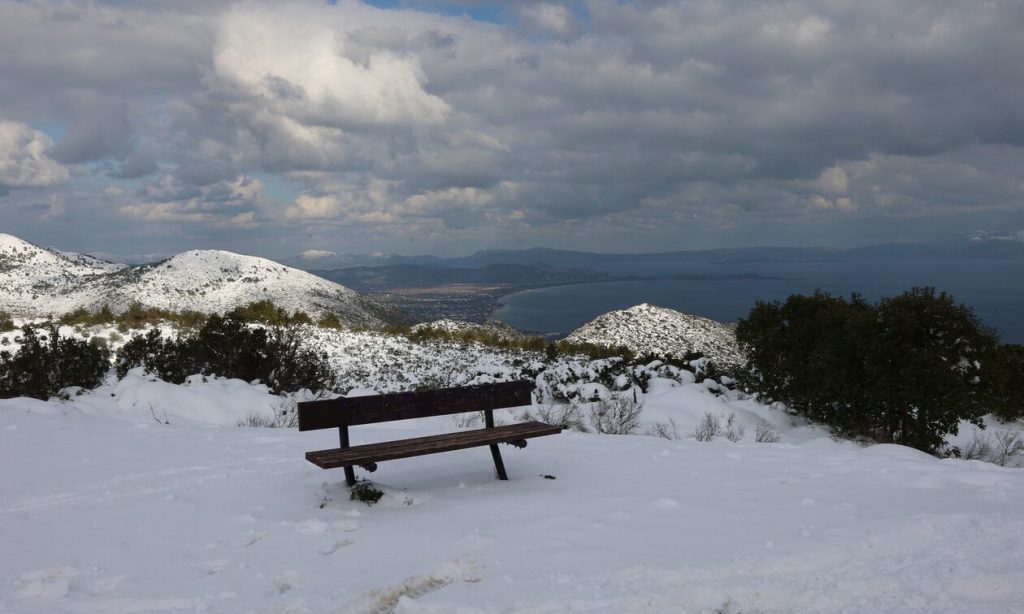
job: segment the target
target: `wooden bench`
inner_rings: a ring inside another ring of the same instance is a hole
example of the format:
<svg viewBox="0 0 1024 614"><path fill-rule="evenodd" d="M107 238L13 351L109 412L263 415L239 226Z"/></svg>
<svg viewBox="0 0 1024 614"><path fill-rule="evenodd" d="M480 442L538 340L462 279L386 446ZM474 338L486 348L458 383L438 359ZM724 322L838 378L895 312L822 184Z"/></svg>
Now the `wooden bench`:
<svg viewBox="0 0 1024 614"><path fill-rule="evenodd" d="M530 438L561 433L561 427L533 421L501 426L494 426L493 409L530 405L532 385L528 380L413 392L303 402L298 404L298 423L300 431L333 428L339 428L340 448L306 452L306 459L324 469L344 467L347 484L355 485L354 467L359 466L371 472L376 470L378 462L486 445L490 447L498 479L508 480L497 443L507 443L522 449ZM348 427L358 425L470 412L484 411L486 428L356 446L350 446Z"/></svg>

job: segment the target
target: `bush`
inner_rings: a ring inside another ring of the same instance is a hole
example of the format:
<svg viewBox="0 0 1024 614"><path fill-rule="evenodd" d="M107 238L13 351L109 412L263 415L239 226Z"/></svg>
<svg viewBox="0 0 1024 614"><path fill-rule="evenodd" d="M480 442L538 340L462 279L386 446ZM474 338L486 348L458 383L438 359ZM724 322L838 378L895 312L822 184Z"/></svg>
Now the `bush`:
<svg viewBox="0 0 1024 614"><path fill-rule="evenodd" d="M741 440L745 434L745 428L735 423L735 413L730 413L728 416L724 417L725 421L724 426L721 421L722 417L709 412L705 412L704 416L695 428L692 434L697 441L704 442L708 442L713 441L716 437L724 435L730 441L735 443Z"/></svg>
<svg viewBox="0 0 1024 614"><path fill-rule="evenodd" d="M343 329L344 326L336 314L332 313L327 313L318 320L317 325L322 328L328 328L338 330Z"/></svg>
<svg viewBox="0 0 1024 614"><path fill-rule="evenodd" d="M15 329L14 323L9 313L0 310L0 333L10 331Z"/></svg>
<svg viewBox="0 0 1024 614"><path fill-rule="evenodd" d="M907 445L928 452L939 452L947 434L956 433L960 419L978 423L992 397L990 383L982 384L990 374L982 369L994 353L996 336L981 325L969 307L957 304L946 293L936 294L933 288L915 288L902 295L871 305L855 294L849 300L818 292L811 296L792 295L783 303L757 303L747 318L739 321L736 339L749 358L740 383L772 400L784 402L795 412L828 425L839 434Z"/></svg>
<svg viewBox="0 0 1024 614"><path fill-rule="evenodd" d="M365 480L359 480L356 484L351 487L350 494L350 500L363 502L370 506L376 503L384 496L383 492L374 486L372 482Z"/></svg>
<svg viewBox="0 0 1024 614"><path fill-rule="evenodd" d="M84 308L79 308L71 312L66 313L59 318L58 322L63 325L75 326L76 325L85 325L87 326L109 324L115 321L116 317L108 305L104 305L101 309L95 312L91 312Z"/></svg>
<svg viewBox="0 0 1024 614"><path fill-rule="evenodd" d="M611 434L630 434L638 428L640 415L643 409L643 402L638 400L634 394L621 395L610 399L604 399L597 402L589 417L591 425L597 433Z"/></svg>
<svg viewBox="0 0 1024 614"><path fill-rule="evenodd" d="M990 361L993 368L990 377L993 413L1000 419L1004 421L1012 421L1024 418L1024 346L1018 345L1003 344L996 349Z"/></svg>
<svg viewBox="0 0 1024 614"><path fill-rule="evenodd" d="M335 382L326 355L304 348L301 339L301 327L293 324L270 327L251 326L235 318L214 315L194 334L173 339L164 339L158 329L151 330L145 336L137 335L123 346L115 362L117 373L122 378L130 368L141 366L168 382L182 383L191 374L216 375L250 381L258 380L268 385L274 393L304 389L316 391L334 388Z"/></svg>
<svg viewBox="0 0 1024 614"><path fill-rule="evenodd" d="M276 306L271 300L266 300L255 301L243 306L237 307L226 314L230 319L246 323L257 323L274 326L282 326L292 324L312 324L312 320L306 312L296 311L290 314L286 309Z"/></svg>
<svg viewBox="0 0 1024 614"><path fill-rule="evenodd" d="M957 455L966 460L980 460L1002 466L1016 466L1016 457L1024 455L1024 440L1019 432L1015 431L999 430L992 436L980 430L975 430L972 439L962 453L956 449Z"/></svg>
<svg viewBox="0 0 1024 614"><path fill-rule="evenodd" d="M101 384L109 368L109 349L74 338L61 337L55 323L45 328L46 334L41 335L31 326L22 327L20 351L13 355L6 351L0 352L0 397L5 398L24 396L45 400L57 394L61 389L71 386L94 388Z"/></svg>

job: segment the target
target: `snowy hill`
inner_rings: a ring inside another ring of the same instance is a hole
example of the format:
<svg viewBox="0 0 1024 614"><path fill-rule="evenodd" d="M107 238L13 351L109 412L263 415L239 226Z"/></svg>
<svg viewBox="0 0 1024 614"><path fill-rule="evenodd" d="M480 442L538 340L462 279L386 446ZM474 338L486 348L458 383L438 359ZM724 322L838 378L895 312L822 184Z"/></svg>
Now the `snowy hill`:
<svg viewBox="0 0 1024 614"><path fill-rule="evenodd" d="M393 309L343 286L269 260L222 251L189 251L155 264L128 266L105 262L88 256L64 253L36 246L9 235L0 235L0 304L15 315L34 316L64 313L78 308L97 309L107 304L115 311L122 311L134 300L146 306L174 310L190 309L207 313L220 312L254 301L268 299L289 311L302 310L314 315L332 312L347 325L373 327L399 320L402 316Z"/></svg>
<svg viewBox="0 0 1024 614"><path fill-rule="evenodd" d="M698 316L684 314L674 310L655 306L645 303L623 310L610 312L600 316L571 333L565 340L573 342L626 347L639 355L651 354L660 355L671 354L680 357L691 351L701 352L714 362L722 366L733 366L741 364L745 358L736 343L734 326Z"/></svg>
<svg viewBox="0 0 1024 614"><path fill-rule="evenodd" d="M84 255L63 252L38 246L7 234L0 234L0 304L6 310L18 315L35 315L44 313L61 313L75 309L98 293L91 289L93 284L106 277L126 269L125 265L112 263Z"/></svg>

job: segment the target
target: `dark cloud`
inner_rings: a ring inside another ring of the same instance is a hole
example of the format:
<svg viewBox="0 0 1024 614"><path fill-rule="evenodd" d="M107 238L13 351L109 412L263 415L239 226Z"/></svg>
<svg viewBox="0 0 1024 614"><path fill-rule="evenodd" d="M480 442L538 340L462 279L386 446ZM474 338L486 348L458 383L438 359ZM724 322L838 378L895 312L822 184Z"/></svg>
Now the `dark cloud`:
<svg viewBox="0 0 1024 614"><path fill-rule="evenodd" d="M991 223L1024 225L1024 37L1024 3L1006 0L978 4L910 0L837 3L824 0L741 4L704 0L664 2L524 2L497 13L506 23L473 21L480 3L406 3L403 9L382 10L351 1L333 6L311 1L284 5L181 3L155 11L146 3L7 3L0 12L0 99L0 119L22 126L51 122L69 126L48 153L10 151L11 159L27 160L66 181L23 180L24 190L61 195L69 217L80 207L120 230L164 224L161 251L174 251L170 227L184 233L203 224L210 239L220 236L282 255L312 246L359 251L407 249L414 237L419 250L466 251L494 243L601 249L664 249L757 243L852 243L886 235L887 241ZM243 183L255 172L274 177L293 192L270 196Z"/></svg>

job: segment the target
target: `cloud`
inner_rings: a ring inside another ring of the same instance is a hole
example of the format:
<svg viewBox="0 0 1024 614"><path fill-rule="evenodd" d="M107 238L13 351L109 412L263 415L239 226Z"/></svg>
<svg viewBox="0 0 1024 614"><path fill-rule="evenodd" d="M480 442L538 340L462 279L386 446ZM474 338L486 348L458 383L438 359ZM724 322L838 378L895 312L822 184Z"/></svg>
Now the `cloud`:
<svg viewBox="0 0 1024 614"><path fill-rule="evenodd" d="M118 212L127 217L148 222L174 222L207 223L222 227L256 228L255 208L262 196L263 186L261 180L241 175L230 181L223 181L200 188L190 187L168 175L145 186L139 193L139 199L119 207Z"/></svg>
<svg viewBox="0 0 1024 614"><path fill-rule="evenodd" d="M299 195L295 202L293 207L289 207L285 212L285 216L289 218L317 219L334 218L339 216L342 211L342 201L338 196L332 195L316 196L304 193Z"/></svg>
<svg viewBox="0 0 1024 614"><path fill-rule="evenodd" d="M361 251L465 251L498 243L629 250L803 241L847 243L864 237L917 238L952 227L985 227L989 219L1024 227L1024 63L1024 13L1017 2L999 0L981 5L913 0L867 0L853 4L813 0L738 5L710 0L569 3L534 1L511 4L500 23L475 21L464 3L408 2L387 10L352 0L321 2L174 3L156 11L138 1L83 3L59 0L51 3L8 3L0 11L0 91L0 110L20 123L65 125L67 132L37 146L38 190L31 200L3 182L7 203L45 202L52 191L115 236L223 224L223 237L243 236L248 225L252 244L309 248L308 236L321 237L324 249L352 243ZM266 192L229 206L233 182L253 176L268 178ZM26 212L23 224L40 223Z"/></svg>
<svg viewBox="0 0 1024 614"><path fill-rule="evenodd" d="M516 10L524 24L536 30L563 36L573 33L576 28L575 20L571 11L567 6L546 2L541 2L534 4L522 4L517 6Z"/></svg>
<svg viewBox="0 0 1024 614"><path fill-rule="evenodd" d="M333 127L343 129L368 126L427 125L443 122L450 109L446 102L423 89L427 79L416 56L383 49L361 49L352 44L344 27L344 14L328 6L291 5L277 8L243 6L230 11L220 19L213 48L213 75L223 86L234 88L240 106L251 105L289 119L303 127Z"/></svg>
<svg viewBox="0 0 1024 614"><path fill-rule="evenodd" d="M46 135L22 123L0 120L0 187L11 188L50 186L64 182L70 178L66 168L51 158L50 153L53 147L53 141Z"/></svg>

